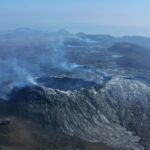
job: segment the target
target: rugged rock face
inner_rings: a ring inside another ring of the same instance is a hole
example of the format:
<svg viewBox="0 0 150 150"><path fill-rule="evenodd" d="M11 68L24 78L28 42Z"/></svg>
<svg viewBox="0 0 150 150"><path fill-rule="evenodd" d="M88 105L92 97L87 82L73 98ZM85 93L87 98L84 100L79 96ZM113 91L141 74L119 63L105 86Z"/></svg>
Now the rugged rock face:
<svg viewBox="0 0 150 150"><path fill-rule="evenodd" d="M118 77L118 78L113 79L105 88L104 92L111 105L116 108L119 119L120 124L129 130L133 131L142 138L141 142L145 147L148 150L150 147L150 142L149 138L150 132L149 128L150 126L150 87L147 86L139 81L127 79L122 79ZM115 103L115 100L117 100L117 103Z"/></svg>
<svg viewBox="0 0 150 150"><path fill-rule="evenodd" d="M84 89L80 91L73 91L75 92L67 91L65 92L57 90L50 89L42 87L26 87L22 89L15 93L11 102L11 106L14 105L12 111L17 115L33 121L52 132L62 132L70 135L79 137L86 140L96 142L101 142L111 146L124 148L134 150L140 150L145 149L139 144L140 136L142 139L141 143L148 149L150 141L147 138L149 130L149 124L150 114L149 110L150 106L150 88L144 84L138 81L126 79L122 77L115 77L106 83L104 87L100 89ZM138 136L134 136L130 131L134 131ZM143 126L147 126L144 128L145 132L142 131Z"/></svg>

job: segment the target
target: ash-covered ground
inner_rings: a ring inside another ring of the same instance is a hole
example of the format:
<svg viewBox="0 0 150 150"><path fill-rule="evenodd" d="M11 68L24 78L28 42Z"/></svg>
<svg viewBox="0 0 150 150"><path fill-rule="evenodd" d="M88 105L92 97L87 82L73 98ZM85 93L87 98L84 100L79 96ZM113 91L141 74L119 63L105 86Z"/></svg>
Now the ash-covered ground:
<svg viewBox="0 0 150 150"><path fill-rule="evenodd" d="M107 35L88 35L83 33L73 34L63 30L56 32L46 32L28 29L16 29L16 30L0 34L0 99L0 148L3 150L11 149L18 150L42 150L56 150L60 149L65 150L117 150L121 149L130 150L149 150L150 148L150 92L150 65L149 61L150 51L149 38L141 37L114 37Z"/></svg>

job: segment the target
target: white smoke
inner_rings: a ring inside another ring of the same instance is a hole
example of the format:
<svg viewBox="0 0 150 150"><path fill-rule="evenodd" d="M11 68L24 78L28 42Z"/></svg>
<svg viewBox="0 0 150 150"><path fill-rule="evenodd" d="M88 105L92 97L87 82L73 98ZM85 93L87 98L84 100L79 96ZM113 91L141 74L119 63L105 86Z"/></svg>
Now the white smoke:
<svg viewBox="0 0 150 150"><path fill-rule="evenodd" d="M33 78L28 72L28 71L24 69L26 68L23 68L20 66L19 65L16 58L11 58L13 59L1 60L0 61L0 86L1 88L0 93L0 97L4 99L7 99L9 94L10 94L11 90L15 87L23 87L27 85L36 84L36 83Z"/></svg>
<svg viewBox="0 0 150 150"><path fill-rule="evenodd" d="M60 34L57 38L57 40L55 44L54 42L53 49L53 53L51 59L50 58L51 65L59 69L68 71L69 69L70 71L71 67L70 69L71 65L68 61L66 57L65 46L65 37L61 35Z"/></svg>
<svg viewBox="0 0 150 150"><path fill-rule="evenodd" d="M49 68L55 68L59 70L70 71L78 66L77 64L69 62L66 57L65 46L65 37L61 35L55 37L55 41L54 41L48 45L50 45L49 50L43 51L42 53L38 54L38 50L34 52L30 57L30 53L28 57L29 50L25 53L28 55L23 54L26 52L21 49L17 50L17 48L13 50L8 50L8 52L5 51L6 57L7 58L0 57L0 88L1 86L0 94L0 98L7 99L10 93L14 87L23 87L29 85L36 85L36 81L34 79L43 75L49 75L51 74L47 74L46 70L44 67L48 68L50 70ZM31 59L28 58L32 57L31 58ZM50 72L51 71L47 72L50 73Z"/></svg>

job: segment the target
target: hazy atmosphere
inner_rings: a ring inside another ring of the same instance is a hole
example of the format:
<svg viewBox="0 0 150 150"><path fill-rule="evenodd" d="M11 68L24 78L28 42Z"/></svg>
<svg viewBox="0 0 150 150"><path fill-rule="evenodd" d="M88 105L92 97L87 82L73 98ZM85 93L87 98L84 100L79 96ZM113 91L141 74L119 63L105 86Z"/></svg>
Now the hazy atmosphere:
<svg viewBox="0 0 150 150"><path fill-rule="evenodd" d="M150 36L150 8L149 10L150 4L149 0L105 0L61 0L11 0L13 1L7 0L0 0L0 19L1 17L0 25L0 29L3 30L12 29L20 27L27 27L50 30L56 30L62 28L68 29L70 31L75 32L82 31L88 33L113 34L111 35L139 35Z"/></svg>
<svg viewBox="0 0 150 150"><path fill-rule="evenodd" d="M150 0L0 0L0 150L150 150Z"/></svg>

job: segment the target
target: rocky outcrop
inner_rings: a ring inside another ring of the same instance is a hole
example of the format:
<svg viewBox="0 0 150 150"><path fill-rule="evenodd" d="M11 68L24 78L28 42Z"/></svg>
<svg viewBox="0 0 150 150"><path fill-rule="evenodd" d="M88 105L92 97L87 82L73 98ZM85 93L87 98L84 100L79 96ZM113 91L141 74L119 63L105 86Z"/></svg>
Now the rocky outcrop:
<svg viewBox="0 0 150 150"><path fill-rule="evenodd" d="M40 125L44 128L48 128L49 132L61 132L66 133L73 136L76 136L89 141L100 142L116 147L127 148L125 149L141 150L144 148L139 145L140 136L144 142L147 135L148 137L148 129L146 135L142 135L141 129L144 122L149 120L150 96L150 88L144 84L138 81L134 80L125 79L120 77L116 77L111 80L101 89L84 89L80 91L75 91L73 92L69 91L65 92L57 90L50 89L42 87L26 87L18 91L13 97L12 103L16 115L32 120ZM134 135L129 131L134 131L139 137ZM148 146L145 143L144 146ZM149 124L146 125L148 128ZM149 143L149 141L145 142Z"/></svg>
<svg viewBox="0 0 150 150"><path fill-rule="evenodd" d="M149 138L150 133L149 129L150 125L150 87L144 84L139 81L132 79L133 80L127 79L125 79L118 77L110 81L103 90L109 103L113 106L112 107L116 108L116 112L119 119L120 124L126 128L128 130L134 131L134 132L142 138L141 143L145 146L146 150L150 149L150 136Z"/></svg>

